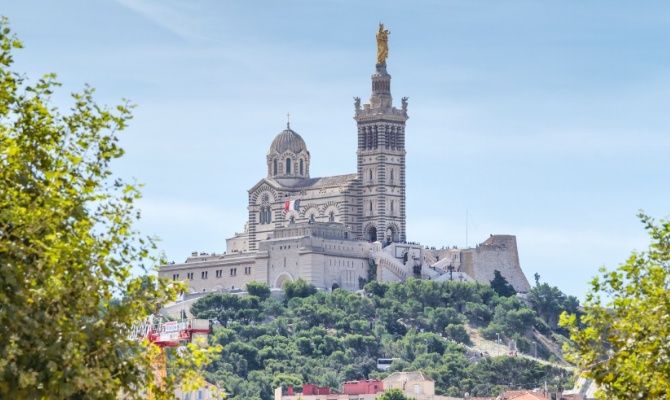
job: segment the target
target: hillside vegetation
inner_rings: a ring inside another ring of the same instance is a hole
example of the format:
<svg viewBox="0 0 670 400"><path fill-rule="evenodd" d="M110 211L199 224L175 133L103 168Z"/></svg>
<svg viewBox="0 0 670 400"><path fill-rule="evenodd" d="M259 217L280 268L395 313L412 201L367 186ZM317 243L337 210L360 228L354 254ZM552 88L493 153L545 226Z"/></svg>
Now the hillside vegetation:
<svg viewBox="0 0 670 400"><path fill-rule="evenodd" d="M255 283L248 285L249 295L212 294L197 301L192 308L194 316L219 321L210 340L223 346L222 358L209 367L209 379L223 387L232 399L272 399L272 389L279 385L299 385L306 382L338 388L343 381L370 378L382 378L392 371L420 370L435 380L437 393L451 396L496 394L505 388L550 386L554 387L567 385L572 373L554 365L541 364L528 358L509 356L490 356L472 347L468 330L476 329L481 336L506 343L515 339L520 352L535 353L540 357L552 359L554 355L541 343L533 344L533 334L561 338L561 332L555 330L556 319L562 310L576 311L577 302L546 284L537 284L525 302L513 294L505 297L488 285L459 282L438 283L424 280L410 280L399 284L369 283L362 294L340 290L321 292L302 281L286 284L284 299L274 299L266 285ZM376 369L377 358L397 358L389 372L381 372Z"/></svg>

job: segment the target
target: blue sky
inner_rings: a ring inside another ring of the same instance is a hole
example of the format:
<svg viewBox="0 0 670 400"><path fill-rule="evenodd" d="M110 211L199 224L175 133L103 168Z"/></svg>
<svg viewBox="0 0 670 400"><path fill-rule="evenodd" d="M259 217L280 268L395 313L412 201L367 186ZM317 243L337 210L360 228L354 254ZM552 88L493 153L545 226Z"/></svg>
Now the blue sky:
<svg viewBox="0 0 670 400"><path fill-rule="evenodd" d="M490 233L517 234L522 266L531 281L534 273L567 292L582 297L599 266L616 266L634 249L644 249L648 240L635 215L640 208L657 217L670 215L670 117L667 109L670 91L670 3L621 1L296 1L266 2L248 1L104 0L0 1L0 8L27 47L16 56L17 68L34 78L45 72L57 72L65 94L92 84L101 103L113 104L126 97L138 105L131 126L121 137L128 154L114 166L119 175L144 183L142 232L159 236L168 259L181 261L192 251L225 251L225 238L241 230L246 218L246 191L265 175L265 155L274 136L284 127L287 111L291 113L292 127L304 137L312 156L311 175L320 176L355 172L355 127L352 96L367 98L375 59L374 33L380 20L391 30L388 68L396 101L409 95L407 205L409 239L430 245L465 245L465 214L469 213L469 245L485 240ZM67 108L68 97L60 94L53 100Z"/></svg>

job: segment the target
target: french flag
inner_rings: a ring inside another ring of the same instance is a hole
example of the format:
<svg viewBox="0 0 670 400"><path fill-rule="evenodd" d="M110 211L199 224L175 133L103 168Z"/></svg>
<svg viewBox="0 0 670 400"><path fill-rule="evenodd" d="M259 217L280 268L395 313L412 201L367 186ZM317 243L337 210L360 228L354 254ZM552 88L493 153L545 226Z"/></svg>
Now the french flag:
<svg viewBox="0 0 670 400"><path fill-rule="evenodd" d="M300 202L299 198L298 200L286 200L283 208L284 212L287 212L292 210L297 211L299 210Z"/></svg>

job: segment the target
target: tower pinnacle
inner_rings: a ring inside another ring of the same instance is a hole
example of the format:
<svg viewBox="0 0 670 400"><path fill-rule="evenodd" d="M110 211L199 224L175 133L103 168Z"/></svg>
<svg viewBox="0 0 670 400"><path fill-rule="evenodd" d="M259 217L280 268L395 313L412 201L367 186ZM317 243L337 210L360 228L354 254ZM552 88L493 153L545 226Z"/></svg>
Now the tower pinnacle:
<svg viewBox="0 0 670 400"><path fill-rule="evenodd" d="M390 33L390 31L384 28L384 24L380 22L378 31L376 36L377 42L377 64L385 64L388 57L388 36Z"/></svg>

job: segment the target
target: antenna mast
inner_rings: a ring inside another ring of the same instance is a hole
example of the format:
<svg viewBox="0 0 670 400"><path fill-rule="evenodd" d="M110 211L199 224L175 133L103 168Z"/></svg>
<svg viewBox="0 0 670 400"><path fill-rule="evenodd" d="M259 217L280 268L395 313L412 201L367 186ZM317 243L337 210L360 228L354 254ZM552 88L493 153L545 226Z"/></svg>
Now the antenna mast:
<svg viewBox="0 0 670 400"><path fill-rule="evenodd" d="M465 247L468 248L468 221L469 213L467 207L466 209L466 213L465 230Z"/></svg>

